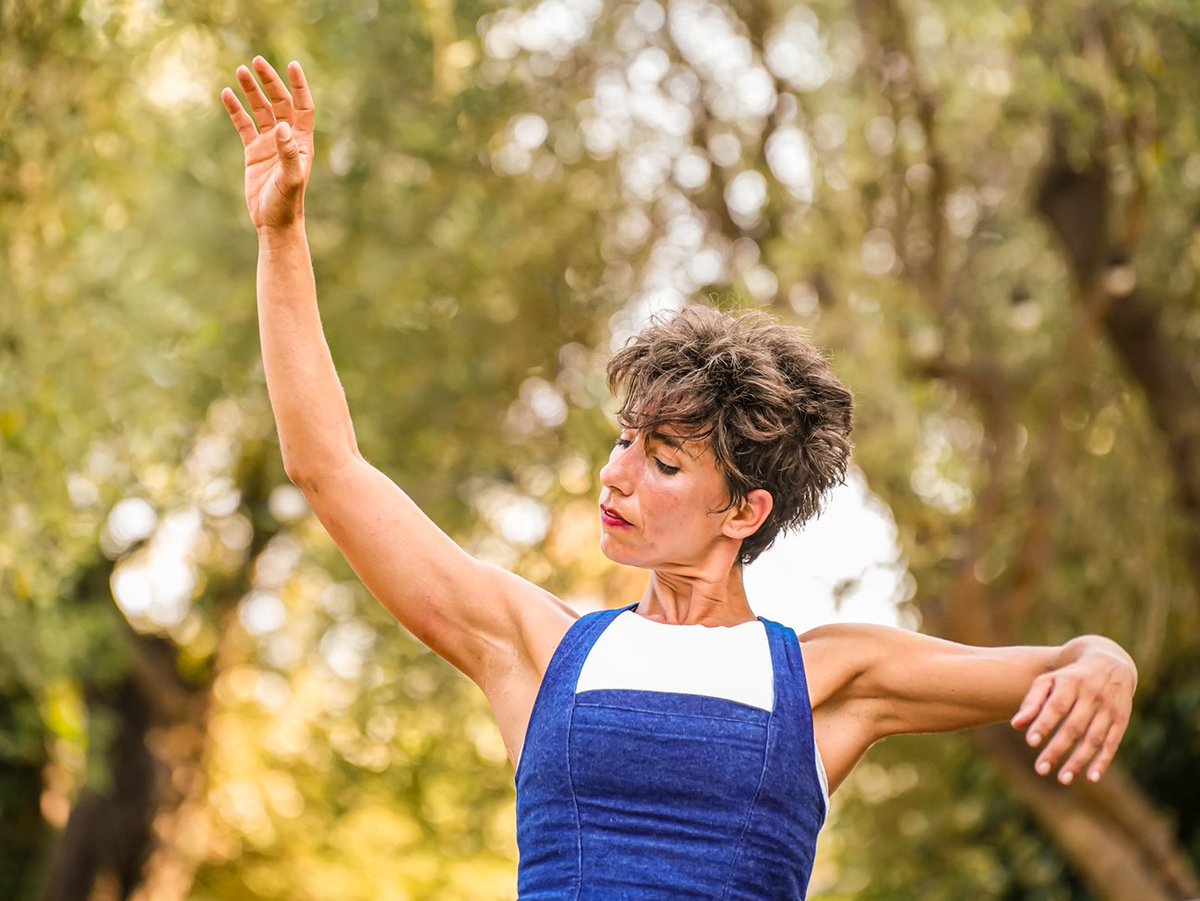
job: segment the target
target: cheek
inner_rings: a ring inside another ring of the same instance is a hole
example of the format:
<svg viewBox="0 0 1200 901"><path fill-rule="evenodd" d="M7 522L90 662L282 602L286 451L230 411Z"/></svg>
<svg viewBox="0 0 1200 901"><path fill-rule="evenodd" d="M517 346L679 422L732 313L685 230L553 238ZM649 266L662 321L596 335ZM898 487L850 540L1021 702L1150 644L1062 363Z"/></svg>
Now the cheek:
<svg viewBox="0 0 1200 901"><path fill-rule="evenodd" d="M666 536L688 534L703 530L707 525L708 513L712 508L693 486L665 486L654 494L654 506L659 511L656 520L656 526L658 531Z"/></svg>

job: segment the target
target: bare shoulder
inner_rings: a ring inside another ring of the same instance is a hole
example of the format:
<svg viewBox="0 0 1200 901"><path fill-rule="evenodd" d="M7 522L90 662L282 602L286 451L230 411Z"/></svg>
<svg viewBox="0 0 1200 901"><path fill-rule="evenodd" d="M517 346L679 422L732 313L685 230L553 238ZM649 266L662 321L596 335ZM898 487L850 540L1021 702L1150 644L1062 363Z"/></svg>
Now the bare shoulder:
<svg viewBox="0 0 1200 901"><path fill-rule="evenodd" d="M871 709L860 702L858 687L886 646L891 630L887 627L864 624L838 623L816 627L798 636L803 656L813 715L813 733L827 776L830 793L839 787L866 751L879 737Z"/></svg>
<svg viewBox="0 0 1200 901"><path fill-rule="evenodd" d="M578 614L553 594L511 573L498 570L498 579L505 587L503 594L512 625L512 642L507 651L478 683L490 705L511 762L516 766L537 696L552 657L573 623L578 619Z"/></svg>
<svg viewBox="0 0 1200 901"><path fill-rule="evenodd" d="M844 696L886 650L895 632L903 631L891 627L859 623L833 623L818 626L799 635L813 709Z"/></svg>
<svg viewBox="0 0 1200 901"><path fill-rule="evenodd" d="M568 629L580 615L552 593L510 572L497 570L497 579L504 587L505 602L511 619L514 644L510 661L512 668L531 670L539 679L545 672L554 653Z"/></svg>

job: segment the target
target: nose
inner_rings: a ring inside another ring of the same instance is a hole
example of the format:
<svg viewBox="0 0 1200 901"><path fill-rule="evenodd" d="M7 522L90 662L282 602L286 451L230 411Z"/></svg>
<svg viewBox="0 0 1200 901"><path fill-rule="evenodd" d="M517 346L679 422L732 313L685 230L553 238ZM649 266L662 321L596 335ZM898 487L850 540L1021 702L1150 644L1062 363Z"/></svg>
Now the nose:
<svg viewBox="0 0 1200 901"><path fill-rule="evenodd" d="M599 477L602 487L627 497L631 493L633 482L633 475L631 467L630 452L634 450L634 445L624 447L618 446L614 447L608 462L600 470Z"/></svg>

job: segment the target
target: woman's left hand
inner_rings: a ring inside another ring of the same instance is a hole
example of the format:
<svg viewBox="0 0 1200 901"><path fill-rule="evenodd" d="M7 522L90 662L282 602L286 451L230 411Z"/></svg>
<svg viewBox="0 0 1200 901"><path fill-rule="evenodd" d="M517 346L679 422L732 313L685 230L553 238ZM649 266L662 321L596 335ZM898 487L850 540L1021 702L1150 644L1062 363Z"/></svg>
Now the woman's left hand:
<svg viewBox="0 0 1200 901"><path fill-rule="evenodd" d="M1096 782L1104 775L1112 761L1129 722L1137 679L1137 669L1131 657L1118 645L1105 637L1090 635L1074 639L1062 647L1059 666L1034 680L1011 724L1016 729L1027 729L1027 742L1032 747L1039 747L1054 733L1036 760L1035 769L1040 775L1047 775L1066 757L1057 777L1063 785L1069 785L1083 771L1089 781Z"/></svg>

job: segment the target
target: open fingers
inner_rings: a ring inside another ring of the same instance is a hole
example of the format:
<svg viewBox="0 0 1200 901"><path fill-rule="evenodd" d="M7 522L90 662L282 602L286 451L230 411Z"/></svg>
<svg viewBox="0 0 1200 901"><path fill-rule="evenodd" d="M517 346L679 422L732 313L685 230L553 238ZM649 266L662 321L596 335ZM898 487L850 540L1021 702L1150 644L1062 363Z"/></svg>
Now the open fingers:
<svg viewBox="0 0 1200 901"><path fill-rule="evenodd" d="M266 95L270 102L274 116L277 120L290 121L293 116L293 102L292 97L279 75L266 59L261 56L256 56L253 61L255 70L262 82Z"/></svg>
<svg viewBox="0 0 1200 901"><path fill-rule="evenodd" d="M238 81L245 94L255 121L260 131L266 131L273 128L276 120L271 104L267 99L254 76L245 65L238 67L237 72Z"/></svg>
<svg viewBox="0 0 1200 901"><path fill-rule="evenodd" d="M291 84L294 103L296 111L312 111L314 107L313 99L300 63L296 61L292 61L287 68L289 80Z"/></svg>
<svg viewBox="0 0 1200 901"><path fill-rule="evenodd" d="M1073 682L1048 675L1040 678L1031 691L1014 724L1019 726L1028 722L1027 743L1032 747L1039 747L1070 712L1075 703L1077 696Z"/></svg>
<svg viewBox="0 0 1200 901"><path fill-rule="evenodd" d="M1104 747L1113 725L1112 717L1102 708L1094 717L1089 725L1085 734L1079 742L1059 773L1059 781L1069 785L1088 765ZM1094 764L1088 775L1095 772L1096 768Z"/></svg>
<svg viewBox="0 0 1200 901"><path fill-rule="evenodd" d="M1111 725L1100 751L1087 769L1087 778L1092 782L1098 782L1107 770L1116 754L1127 725L1127 720L1123 722L1118 722Z"/></svg>
<svg viewBox="0 0 1200 901"><path fill-rule="evenodd" d="M1040 775L1047 775L1067 753L1073 747L1086 736L1095 718L1099 704L1098 699L1082 695L1077 697L1066 718L1038 757L1035 768ZM1068 785L1073 777L1065 774L1069 771L1064 767L1059 779ZM1056 698L1052 697L1048 707L1054 703Z"/></svg>
<svg viewBox="0 0 1200 901"><path fill-rule="evenodd" d="M1053 680L1046 675L1035 680L1022 703L1021 707L1011 721L1011 725L1018 730L1030 725L1041 710L1053 688ZM1032 740L1030 744L1036 744Z"/></svg>
<svg viewBox="0 0 1200 901"><path fill-rule="evenodd" d="M258 136L258 131L252 119L247 113L231 88L225 87L221 93L221 99L242 141L244 146L248 145Z"/></svg>

